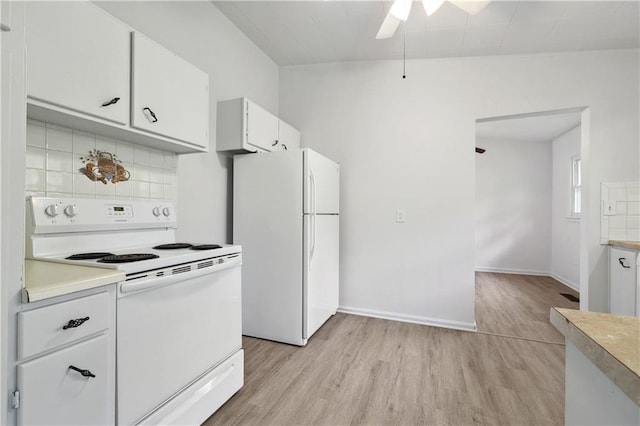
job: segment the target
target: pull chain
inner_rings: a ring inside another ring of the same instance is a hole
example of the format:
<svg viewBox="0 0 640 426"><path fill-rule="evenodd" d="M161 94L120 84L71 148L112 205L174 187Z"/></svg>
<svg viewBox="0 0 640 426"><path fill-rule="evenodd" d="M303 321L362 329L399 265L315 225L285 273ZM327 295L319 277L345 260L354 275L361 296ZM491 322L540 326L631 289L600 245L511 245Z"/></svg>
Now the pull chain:
<svg viewBox="0 0 640 426"><path fill-rule="evenodd" d="M402 78L405 79L406 77L406 22L403 22L403 74Z"/></svg>

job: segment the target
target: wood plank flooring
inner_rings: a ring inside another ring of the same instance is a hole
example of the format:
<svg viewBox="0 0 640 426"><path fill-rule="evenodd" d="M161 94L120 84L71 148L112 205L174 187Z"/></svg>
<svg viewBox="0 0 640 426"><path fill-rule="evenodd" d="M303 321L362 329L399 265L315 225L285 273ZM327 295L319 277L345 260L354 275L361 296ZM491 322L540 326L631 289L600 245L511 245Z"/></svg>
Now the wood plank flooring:
<svg viewBox="0 0 640 426"><path fill-rule="evenodd" d="M243 338L245 353L245 386L204 423L209 426L222 425L461 425L473 424L520 425L562 424L564 414L564 345L526 339L553 341L555 337L549 330L538 332L535 326L527 324L527 317L545 327L548 323L548 305L556 303L554 283L540 277L498 276L482 273L477 278L477 320L482 332L473 333L343 314L337 314L324 325L303 348L247 337ZM511 298L522 307L501 306ZM522 335L524 339L488 334L493 332L513 336ZM562 296L556 306L566 306ZM500 320L511 323L510 327L502 326ZM510 295L509 284L516 289Z"/></svg>
<svg viewBox="0 0 640 426"><path fill-rule="evenodd" d="M579 303L570 301L559 293L567 293L577 297L579 293L550 277L476 272L476 319L478 331L556 343L564 343L564 337L549 323L549 312L551 307L560 307L574 309L579 309Z"/></svg>

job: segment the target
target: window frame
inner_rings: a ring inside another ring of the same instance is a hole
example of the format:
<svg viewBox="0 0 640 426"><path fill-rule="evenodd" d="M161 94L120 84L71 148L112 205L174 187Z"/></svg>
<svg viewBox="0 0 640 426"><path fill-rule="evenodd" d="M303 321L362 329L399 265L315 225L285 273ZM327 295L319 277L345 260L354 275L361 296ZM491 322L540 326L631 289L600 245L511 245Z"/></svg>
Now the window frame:
<svg viewBox="0 0 640 426"><path fill-rule="evenodd" d="M583 178L581 156L580 154L576 154L570 157L569 189L569 217L578 219L582 217L582 182Z"/></svg>

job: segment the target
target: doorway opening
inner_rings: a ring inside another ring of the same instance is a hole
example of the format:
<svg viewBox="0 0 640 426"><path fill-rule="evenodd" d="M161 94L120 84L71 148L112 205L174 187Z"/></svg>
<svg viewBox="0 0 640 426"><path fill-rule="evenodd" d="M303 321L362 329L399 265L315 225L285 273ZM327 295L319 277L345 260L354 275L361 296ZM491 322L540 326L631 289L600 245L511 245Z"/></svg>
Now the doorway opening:
<svg viewBox="0 0 640 426"><path fill-rule="evenodd" d="M586 151L585 107L476 119L476 166L475 170L476 218L475 246L476 290L476 319L478 331L545 341L561 340L548 320L550 306L578 307L578 303L561 294L569 294L575 298L588 296L581 291L581 265L584 216L582 206L586 204L583 187L585 164L582 154Z"/></svg>

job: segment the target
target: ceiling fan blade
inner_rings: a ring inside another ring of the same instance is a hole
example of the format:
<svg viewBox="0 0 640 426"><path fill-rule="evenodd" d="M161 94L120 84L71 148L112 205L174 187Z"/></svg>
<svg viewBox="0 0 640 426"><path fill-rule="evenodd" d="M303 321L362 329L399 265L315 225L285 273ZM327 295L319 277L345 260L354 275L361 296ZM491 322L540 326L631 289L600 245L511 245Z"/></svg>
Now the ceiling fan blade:
<svg viewBox="0 0 640 426"><path fill-rule="evenodd" d="M491 0L450 0L448 1L471 15L475 15L483 9L489 4Z"/></svg>
<svg viewBox="0 0 640 426"><path fill-rule="evenodd" d="M399 19L389 12L385 18L376 36L376 39L386 39L390 38L394 35L397 28L402 20Z"/></svg>

